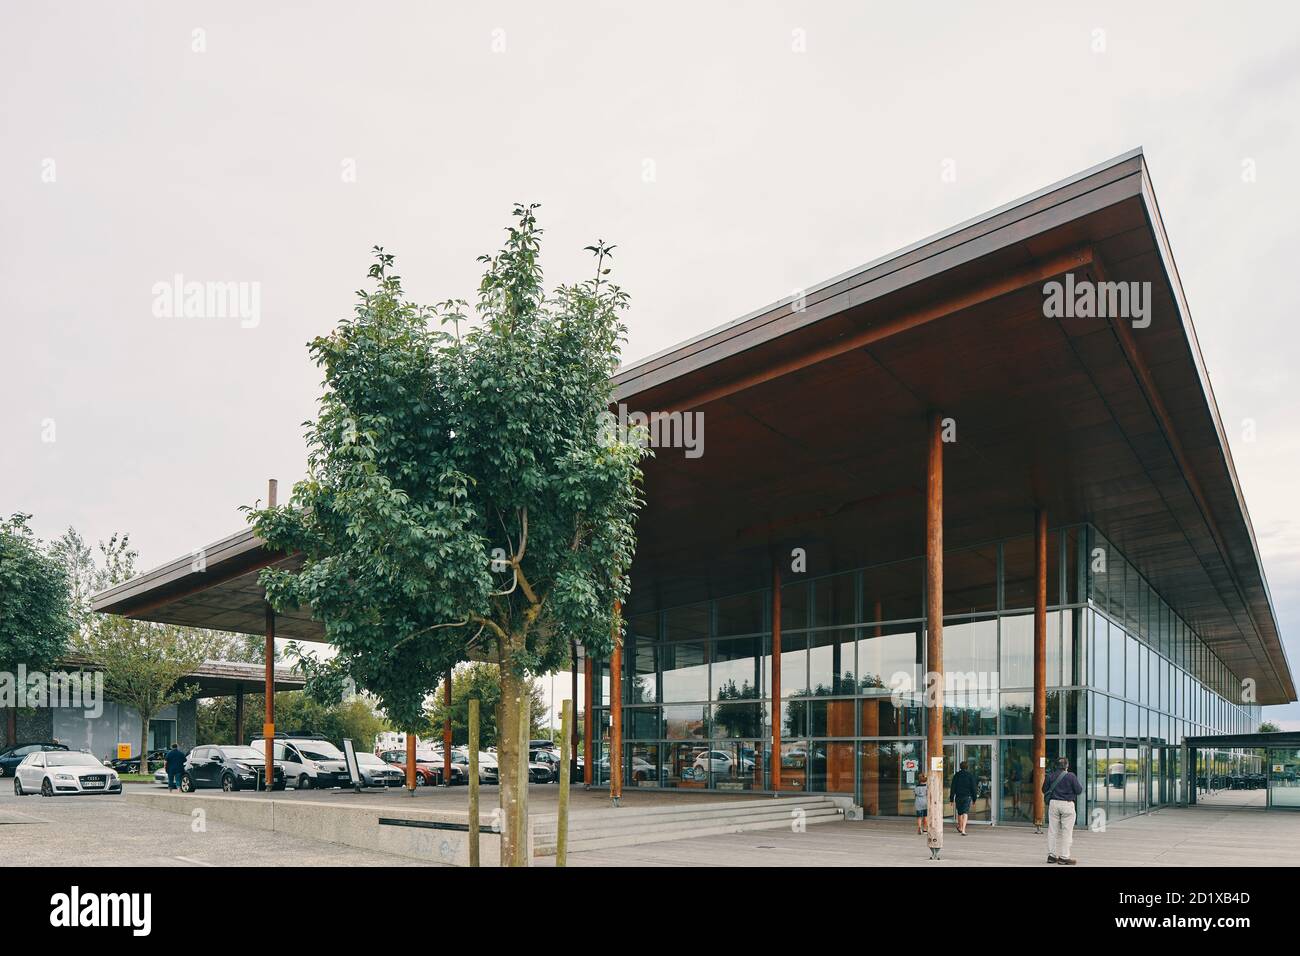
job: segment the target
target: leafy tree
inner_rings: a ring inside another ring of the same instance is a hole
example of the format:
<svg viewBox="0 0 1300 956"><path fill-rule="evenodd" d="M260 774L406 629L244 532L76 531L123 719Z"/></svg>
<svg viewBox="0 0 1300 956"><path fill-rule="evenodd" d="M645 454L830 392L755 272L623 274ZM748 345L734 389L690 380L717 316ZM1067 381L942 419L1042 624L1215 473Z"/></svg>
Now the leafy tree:
<svg viewBox="0 0 1300 956"><path fill-rule="evenodd" d="M497 745L498 735L496 716L500 706L501 686L500 673L497 665L484 662L475 662L456 669L453 675L451 715L453 744L458 746L468 744L468 724L469 700L476 697L480 702L480 748ZM530 712L530 734L536 739L548 712L541 684L534 678L526 682ZM442 691L434 696L429 719L429 736L440 740L447 710Z"/></svg>
<svg viewBox="0 0 1300 956"><path fill-rule="evenodd" d="M612 245L590 246L597 264L593 279L544 292L535 206L518 206L503 249L487 257L473 322L462 299L427 308L408 301L391 255L376 247L372 291L360 290L355 311L330 334L313 340L309 351L325 375L318 419L308 429L308 478L296 485L288 505L252 512L255 529L272 547L303 553L302 570L265 569L260 576L270 601L278 609L310 605L356 686L375 694L396 727L419 732L425 702L447 669L478 651L500 665L501 697L497 715L502 811L512 820L520 758L517 723L528 677L560 667L574 638L595 657L607 657L623 624L612 611L627 590L626 574L634 552L642 444L609 433L610 376L617 366L627 295L607 280ZM503 840L503 861L525 862L511 832Z"/></svg>
<svg viewBox="0 0 1300 956"><path fill-rule="evenodd" d="M1262 721L1259 725L1257 733L1275 733L1280 731L1280 727L1276 724L1270 721Z"/></svg>
<svg viewBox="0 0 1300 956"><path fill-rule="evenodd" d="M388 724L361 696L324 705L300 691L287 691L274 694L278 729L322 734L340 746L344 738L352 739L358 752L372 750L377 735L388 728ZM234 744L235 738L233 698L224 697L199 702L198 711L198 736L201 743ZM245 699L243 739L247 742L260 736L264 697L260 695L248 695Z"/></svg>
<svg viewBox="0 0 1300 956"><path fill-rule="evenodd" d="M86 654L104 675L104 690L108 697L135 710L141 722L142 771L147 773L148 730L151 719L164 708L191 699L197 691L197 685L184 685L180 682L211 656L214 646L213 633L202 630L142 621L115 615L100 615L97 620L86 620L78 641L78 650ZM104 562L97 591L133 577L137 553L130 547L127 536L115 536L106 544L100 544ZM82 554L78 548L69 547L69 553Z"/></svg>
<svg viewBox="0 0 1300 956"><path fill-rule="evenodd" d="M48 554L27 525L30 515L18 513L0 523L0 671L15 672L20 664L32 670L48 670L64 652L73 623L70 613L67 576L59 562ZM16 707L6 708L6 742L16 744Z"/></svg>

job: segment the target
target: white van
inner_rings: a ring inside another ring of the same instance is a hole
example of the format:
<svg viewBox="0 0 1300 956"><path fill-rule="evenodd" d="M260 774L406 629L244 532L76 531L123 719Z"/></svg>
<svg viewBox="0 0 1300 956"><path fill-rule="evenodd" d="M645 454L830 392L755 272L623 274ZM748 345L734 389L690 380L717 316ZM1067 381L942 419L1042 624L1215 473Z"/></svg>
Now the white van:
<svg viewBox="0 0 1300 956"><path fill-rule="evenodd" d="M286 783L295 789L328 788L351 785L345 755L331 742L320 734L300 734L284 735L276 734L273 753L275 763L282 766ZM265 749L265 738L259 738L250 745L261 751Z"/></svg>

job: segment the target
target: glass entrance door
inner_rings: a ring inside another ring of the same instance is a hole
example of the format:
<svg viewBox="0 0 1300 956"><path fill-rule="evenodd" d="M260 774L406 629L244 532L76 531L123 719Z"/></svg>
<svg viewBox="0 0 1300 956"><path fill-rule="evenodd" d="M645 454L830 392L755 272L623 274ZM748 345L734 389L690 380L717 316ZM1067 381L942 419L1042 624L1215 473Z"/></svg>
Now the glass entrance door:
<svg viewBox="0 0 1300 956"><path fill-rule="evenodd" d="M961 763L965 761L967 770L975 777L977 794L968 814L968 820L972 822L994 823L995 819L994 806L994 782L997 778L994 763L995 747L993 741L960 740L944 744L944 817L950 819L954 817L955 807L951 799L951 782Z"/></svg>

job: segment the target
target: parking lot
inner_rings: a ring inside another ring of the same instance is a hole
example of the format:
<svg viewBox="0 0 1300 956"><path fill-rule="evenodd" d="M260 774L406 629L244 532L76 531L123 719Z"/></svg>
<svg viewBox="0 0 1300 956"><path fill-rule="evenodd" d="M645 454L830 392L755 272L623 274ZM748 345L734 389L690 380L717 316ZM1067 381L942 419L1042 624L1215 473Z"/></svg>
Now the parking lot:
<svg viewBox="0 0 1300 956"><path fill-rule="evenodd" d="M229 866L411 866L426 865L415 860L215 821L206 823L205 832L195 832L189 815L166 813L135 805L122 796L15 797L8 777L0 790L0 838L5 866L167 866L186 867Z"/></svg>

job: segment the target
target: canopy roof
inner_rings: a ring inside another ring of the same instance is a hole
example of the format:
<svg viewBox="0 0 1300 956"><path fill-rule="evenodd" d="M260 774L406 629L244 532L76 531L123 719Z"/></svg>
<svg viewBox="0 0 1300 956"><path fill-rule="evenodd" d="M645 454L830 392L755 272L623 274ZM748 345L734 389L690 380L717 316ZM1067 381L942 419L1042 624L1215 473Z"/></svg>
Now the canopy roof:
<svg viewBox="0 0 1300 956"><path fill-rule="evenodd" d="M1141 150L1135 150L959 226L620 370L614 377L615 398L634 411L700 411L705 415L705 455L686 459L681 450L662 449L645 465L647 507L639 519L630 611L681 604L766 585L774 548L798 545L808 550L812 571L848 568L919 555L924 549L925 417L933 410L957 420L957 441L945 451L945 545L950 548L1030 533L1035 508L1044 507L1053 526L1091 521L1115 544L1236 675L1255 679L1260 704L1284 703L1296 697L1259 551ZM256 572L268 565L294 566L296 558L270 551L247 529L208 548L200 571L185 556L96 597L94 610L246 633L264 633L266 619ZM1044 284L1069 272L1080 280L1151 283L1150 325L1141 328L1124 319L1044 317ZM279 616L276 636L323 641L323 631L306 611Z"/></svg>

